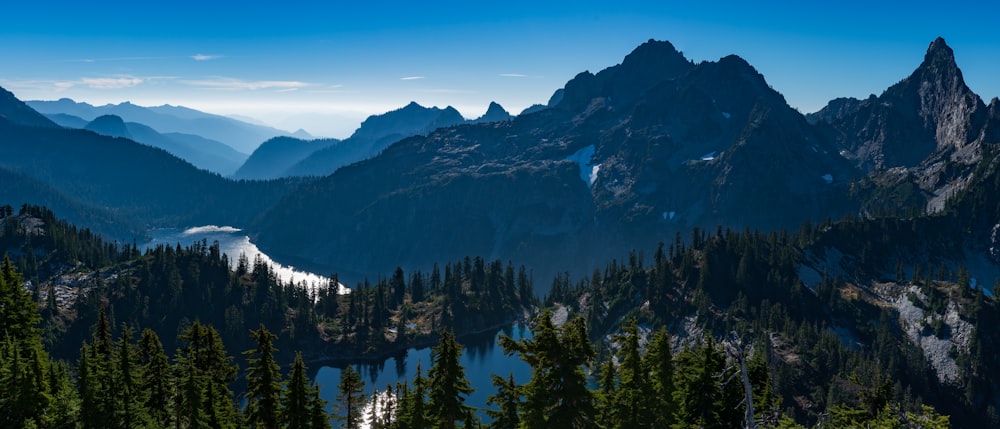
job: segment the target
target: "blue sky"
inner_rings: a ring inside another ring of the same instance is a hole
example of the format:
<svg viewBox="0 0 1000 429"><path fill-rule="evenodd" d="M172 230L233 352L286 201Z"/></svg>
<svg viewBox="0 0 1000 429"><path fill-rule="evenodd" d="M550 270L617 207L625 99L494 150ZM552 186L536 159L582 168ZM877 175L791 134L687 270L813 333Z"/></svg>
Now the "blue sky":
<svg viewBox="0 0 1000 429"><path fill-rule="evenodd" d="M1000 33L994 29L1000 6L997 2L859 2L766 2L616 1L612 2L516 1L489 3L465 2L234 2L181 0L168 2L20 2L4 5L4 25L0 26L0 84L23 99L57 99L63 97L100 104L128 101L142 105L179 104L215 113L244 115L290 130L304 128L315 134L346 137L365 116L401 107L412 100L425 105L454 106L468 118L482 114L490 101L496 101L515 113L533 103L544 103L552 92L582 70L597 71L617 63L636 46L650 38L670 41L693 61L715 60L730 53L739 55L755 66L792 106L809 113L837 96L864 97L881 91L909 74L919 63L930 41L941 35L953 49L970 87L987 101L1000 93Z"/></svg>

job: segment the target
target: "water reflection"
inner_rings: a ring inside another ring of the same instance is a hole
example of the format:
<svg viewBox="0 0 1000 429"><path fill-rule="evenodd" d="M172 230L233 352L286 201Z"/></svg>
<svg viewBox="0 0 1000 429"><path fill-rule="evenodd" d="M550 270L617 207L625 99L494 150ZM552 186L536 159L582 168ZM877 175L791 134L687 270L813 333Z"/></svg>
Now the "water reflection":
<svg viewBox="0 0 1000 429"><path fill-rule="evenodd" d="M505 334L517 340L524 338L531 338L530 331L520 324L481 334L460 338L459 342L463 345L463 354L460 360L466 371L466 377L475 391L466 398L466 404L480 410L480 417L486 421L486 416L482 411L486 406L487 396L497 393L492 384L490 374L495 374L505 377L512 373L517 382L523 384L530 380L531 368L517 356L506 356L498 342L500 334ZM354 364L366 382L364 395L370 396L374 389L385 390L386 386L395 386L397 382L406 381L411 384L418 364L425 378L431 363L430 348L408 350L382 361L358 364ZM321 389L321 396L331 404L331 410L336 399L343 364L321 367L314 378Z"/></svg>

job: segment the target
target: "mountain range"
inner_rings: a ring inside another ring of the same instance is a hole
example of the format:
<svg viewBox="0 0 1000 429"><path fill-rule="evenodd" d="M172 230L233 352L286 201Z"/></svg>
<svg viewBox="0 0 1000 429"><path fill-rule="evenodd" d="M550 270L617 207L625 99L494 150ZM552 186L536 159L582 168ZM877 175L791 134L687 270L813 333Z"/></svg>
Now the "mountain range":
<svg viewBox="0 0 1000 429"><path fill-rule="evenodd" d="M181 133L169 133L161 134L152 128L145 125L133 122L126 122L120 117L113 115L104 115L96 118L83 126L84 129L108 136L127 138L143 144L163 149L172 154L189 162L196 167L226 176L233 174L243 163L247 159L247 155L236 151L228 145L196 135ZM66 121L66 117L60 116L52 119Z"/></svg>
<svg viewBox="0 0 1000 429"><path fill-rule="evenodd" d="M453 254L479 254L532 262L542 276L564 271L576 272L634 248L650 249L666 237L698 228L728 227L773 230L858 212L868 196L854 191L854 184L871 172L844 154L845 144L789 106L745 60L732 55L715 62L691 63L668 42L650 41L638 47L618 65L596 73L582 72L554 94L548 106L505 122L460 125L405 139L387 148L379 156L339 170L287 196L252 227L261 246L301 264L323 264L339 271L384 272L401 261L420 267ZM948 46L937 40L928 51L929 59ZM911 79L938 76L924 72L923 64Z"/></svg>
<svg viewBox="0 0 1000 429"><path fill-rule="evenodd" d="M263 179L299 176L323 176L331 174L339 168L374 156L390 145L404 138L416 135L425 135L437 129L461 124L495 122L509 120L512 116L497 103L491 103L483 116L467 121L457 110L450 106L445 108L427 107L412 102L403 107L383 114L368 117L352 135L343 141L334 139L305 140L301 139L275 138L261 145L233 176L238 179Z"/></svg>
<svg viewBox="0 0 1000 429"><path fill-rule="evenodd" d="M879 95L864 100L837 99L815 114L801 115L746 61L734 55L695 64L666 42L650 41L639 46L619 64L596 73L582 72L554 93L546 105L533 106L515 118L493 103L484 118L468 121L452 108L428 108L412 103L400 109L368 118L349 139L308 141L285 137L268 141L234 174L238 178L321 176L315 179L273 181L254 185L198 175L165 157L117 140L59 128L6 93L2 108L6 129L4 141L16 153L28 153L26 141L52 146L56 140L80 140L105 147L69 160L53 148L23 157L7 157L1 166L78 200L153 226L183 222L223 222L246 227L261 246L277 258L307 267L363 276L391 271L396 266L425 268L433 262L473 254L523 261L544 276L563 271L577 272L633 249L648 249L680 233L717 228L776 230L848 215L913 214L939 210L948 197L965 189L984 155L998 140L998 101L986 105L965 84L952 52L943 39L936 39L913 73ZM125 176L102 172L119 163L129 164L156 189L123 189ZM135 137L125 116L104 133ZM129 104L99 108L65 100L56 102L83 110L110 109L137 111ZM174 112L177 118L195 114L179 108L163 107L145 111L148 116ZM166 182L199 186L193 203L181 189ZM120 148L108 151L113 140Z"/></svg>
<svg viewBox="0 0 1000 429"><path fill-rule="evenodd" d="M276 136L288 136L293 134L266 126L246 122L223 116L211 114L180 106L165 105L153 107L144 107L127 102L97 106L64 98L56 101L26 101L27 106L45 115L67 115L74 116L88 122L105 115L115 115L127 122L141 123L161 133L177 133L192 134L223 143L244 154L249 154L263 141ZM59 122L77 121L63 116Z"/></svg>

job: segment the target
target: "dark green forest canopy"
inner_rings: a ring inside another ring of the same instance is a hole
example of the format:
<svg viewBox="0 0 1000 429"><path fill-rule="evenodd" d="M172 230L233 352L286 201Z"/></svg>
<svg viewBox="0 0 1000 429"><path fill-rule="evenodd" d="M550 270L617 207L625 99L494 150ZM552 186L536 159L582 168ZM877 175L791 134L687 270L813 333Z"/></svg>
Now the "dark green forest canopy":
<svg viewBox="0 0 1000 429"><path fill-rule="evenodd" d="M688 241L678 238L656 250L649 266L638 252L575 283L565 276L555 278L545 306L569 311L569 324L551 326L548 314L534 320L534 344L505 345L528 362L540 378L549 373L567 377L577 368L601 380L597 390L582 393L581 420L607 425L656 409L649 421L676 422L727 401L740 402L739 389L728 384L699 406L686 403L687 394L670 394L671 402L620 410L611 406L658 389L683 389L689 375L733 370L726 349L733 331L750 347L751 372L758 411L780 421L809 423L834 415L841 423L935 417L921 406L927 402L965 428L990 423L996 418L992 374L994 338L975 329L967 352L955 356L960 379L941 384L923 352L908 340L894 310L857 295L854 280L830 276L811 289L800 281L798 271L808 250L859 228L866 231L914 221L856 220L806 227L796 234L695 230ZM19 289L38 311L32 330L42 353L60 358L45 374L65 374L65 380L49 380L48 395L75 393L82 401L80 378L102 361L123 361L95 356L90 348L142 350L163 375L184 362L183 354L160 358L156 350L185 350L195 335L217 354L220 367L216 384L190 379L190 395L200 396L206 417L191 411L191 419L241 419L245 410L231 412L234 392L250 388L245 370L221 370L243 366L242 350L259 361L261 335L250 338L250 326L274 328L276 362L284 375L297 350L311 356L328 355L334 343L342 358L376 355L389 349L436 341L442 329L508 323L535 306L530 275L510 264L467 257L426 274L397 272L374 283L360 283L349 295L336 295L328 284L311 290L302 285L282 285L266 266L238 258L233 270L215 245L162 246L141 254L131 245L105 244L99 237L60 221L46 209L26 206L17 212L4 207L2 242L19 270L39 286L65 262L93 267L82 295L60 307L45 288ZM975 327L1000 320L995 300L963 283L960 273L935 271L896 281L919 289L917 303L934 313L954 304ZM495 411L507 410L506 418L494 417L498 421L545 419L550 410L533 415L530 398L559 397L537 384L518 385L498 379ZM399 386L400 405L415 404L429 420L432 386ZM580 359L561 370L528 358L548 340L551 353ZM130 405L152 416L176 413L177 397ZM697 417L727 427L740 421L742 410ZM20 219L44 219L45 235L33 234ZM303 405L314 387L297 386L298 410L307 412ZM137 369L128 379L142 380L153 390L158 383ZM859 266L893 265L891 258L860 260ZM942 221L932 218L915 222L930 229ZM927 329L947 336L947 325L931 325ZM406 326L419 319L431 321L418 328ZM857 342L845 343L844 330ZM877 246L862 239L856 246ZM141 367L129 360L117 364ZM209 408L209 396L220 402ZM180 389L161 384L160 390Z"/></svg>

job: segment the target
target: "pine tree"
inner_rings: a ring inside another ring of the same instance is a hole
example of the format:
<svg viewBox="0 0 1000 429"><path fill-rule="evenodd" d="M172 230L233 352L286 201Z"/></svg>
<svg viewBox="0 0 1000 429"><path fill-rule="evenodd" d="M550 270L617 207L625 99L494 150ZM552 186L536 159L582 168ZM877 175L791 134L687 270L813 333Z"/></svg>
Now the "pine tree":
<svg viewBox="0 0 1000 429"><path fill-rule="evenodd" d="M183 345L178 351L175 370L179 385L177 402L177 419L182 425L200 427L215 422L221 427L232 427L235 423L237 414L234 409L233 393L228 386L235 379L236 369L231 362L233 358L226 354L225 348L216 330L196 321L179 336Z"/></svg>
<svg viewBox="0 0 1000 429"><path fill-rule="evenodd" d="M653 410L652 397L652 392L647 382L648 375L644 373L640 356L638 330L636 322L633 320L624 324L622 328L623 334L617 338L622 346L619 352L620 365L619 374L620 383L614 397L614 427L623 428L632 428L651 427L650 415Z"/></svg>
<svg viewBox="0 0 1000 429"><path fill-rule="evenodd" d="M144 406L147 392L142 390L137 379L136 356L131 343L132 333L131 328L123 327L117 348L117 366L114 376L113 392L115 417L113 421L117 427L129 429L129 428L144 427L152 422Z"/></svg>
<svg viewBox="0 0 1000 429"><path fill-rule="evenodd" d="M278 338L261 324L257 330L251 331L250 336L256 343L256 348L243 353L248 357L248 365L246 377L247 383L247 391L245 395L247 402L246 409L247 423L253 427L267 429L276 429L279 425L279 404L282 392L280 370L274 359L274 352L273 341Z"/></svg>
<svg viewBox="0 0 1000 429"><path fill-rule="evenodd" d="M327 402L322 398L320 389L318 385L314 384L310 387L309 396L309 404L310 428L315 429L332 429L332 424L329 416L326 410Z"/></svg>
<svg viewBox="0 0 1000 429"><path fill-rule="evenodd" d="M426 379L424 378L420 364L418 363L412 386L412 389L404 383L401 390L397 419L394 423L393 428L404 429L424 429L430 426L426 418Z"/></svg>
<svg viewBox="0 0 1000 429"><path fill-rule="evenodd" d="M339 404L339 408L343 414L336 416L336 420L343 421L345 425L344 429L355 429L360 427L362 417L363 405L363 400L362 393L364 389L364 383L359 374L351 365L347 365L341 373L339 388L339 392L337 396L337 400Z"/></svg>
<svg viewBox="0 0 1000 429"><path fill-rule="evenodd" d="M586 378L582 369L593 357L594 353L588 338L584 319L576 317L558 330L552 323L550 310L546 310L537 318L532 329L533 339L523 339L517 342L506 336L501 337L501 344L507 353L518 353L524 361L532 367L532 378L524 387L525 402L522 408L521 423L523 427L570 428L590 428L595 426L593 394L587 388Z"/></svg>
<svg viewBox="0 0 1000 429"><path fill-rule="evenodd" d="M717 349L711 336L707 336L706 344L694 349L686 349L677 356L675 387L673 396L676 406L673 429L695 428L723 428L719 412L723 408L722 391L720 385L720 378L724 369L724 358Z"/></svg>
<svg viewBox="0 0 1000 429"><path fill-rule="evenodd" d="M432 349L431 356L433 365L429 371L430 394L429 413L431 422L435 428L448 429L453 429L457 427L457 422L465 420L471 412L471 408L464 404L465 396L469 395L473 390L465 376L464 368L460 363L461 347L455 339L454 333L449 330L443 330L438 345Z"/></svg>
<svg viewBox="0 0 1000 429"><path fill-rule="evenodd" d="M497 393L488 397L487 404L499 407L499 410L487 410L486 413L492 420L489 427L492 429L515 429L519 427L520 421L518 409L522 397L520 390L513 377L513 373L506 379L491 373L492 384L497 388Z"/></svg>
<svg viewBox="0 0 1000 429"><path fill-rule="evenodd" d="M652 426L665 429L671 425L675 406L673 398L674 382L673 356L671 350L669 336L665 328L661 328L653 336L643 357L643 363L646 374L649 374L650 387L652 391L653 415Z"/></svg>
<svg viewBox="0 0 1000 429"><path fill-rule="evenodd" d="M140 339L138 361L141 375L139 383L140 388L145 394L145 407L152 418L162 426L166 426L170 420L169 404L172 387L169 382L170 376L170 365L159 338L154 331L145 328Z"/></svg>
<svg viewBox="0 0 1000 429"><path fill-rule="evenodd" d="M300 353L296 353L294 361L288 378L284 396L282 398L282 416L281 420L286 424L288 429L309 429L311 426L311 388L305 373L306 369Z"/></svg>

